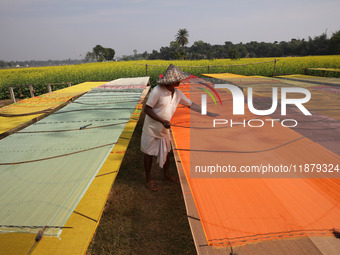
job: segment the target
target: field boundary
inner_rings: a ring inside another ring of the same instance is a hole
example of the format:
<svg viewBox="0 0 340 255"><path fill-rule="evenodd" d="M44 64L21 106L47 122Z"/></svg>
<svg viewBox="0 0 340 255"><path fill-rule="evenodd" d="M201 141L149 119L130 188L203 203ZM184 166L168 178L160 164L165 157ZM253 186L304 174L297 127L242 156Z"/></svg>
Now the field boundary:
<svg viewBox="0 0 340 255"><path fill-rule="evenodd" d="M276 74L276 64L279 59L273 59L275 60L261 62L251 63L242 64L228 65L207 65L197 66L193 66L177 65L177 67L181 67L196 68L207 68L207 73L210 73L210 68L213 67L225 67L242 66L253 65L269 63L274 63L274 67L273 76L277 75ZM147 77L148 75L148 67L154 66L157 67L169 67L166 65L154 65L150 64L134 63L136 65L145 65L145 72Z"/></svg>

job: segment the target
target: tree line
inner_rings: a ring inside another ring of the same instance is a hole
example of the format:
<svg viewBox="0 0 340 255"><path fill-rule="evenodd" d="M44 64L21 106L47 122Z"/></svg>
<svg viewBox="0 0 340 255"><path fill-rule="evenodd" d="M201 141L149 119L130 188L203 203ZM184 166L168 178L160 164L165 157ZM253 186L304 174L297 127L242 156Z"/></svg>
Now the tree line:
<svg viewBox="0 0 340 255"><path fill-rule="evenodd" d="M139 55L135 49L132 55L125 55L118 59L114 59L115 54L115 50L111 48L106 48L100 45L96 45L92 50L86 53L83 60L69 60L27 61L14 61L6 62L0 60L0 68L10 67L62 65L77 64L85 62L97 62L117 60L152 60L161 59L165 60L186 59L190 60L209 59L223 59L227 58L236 59L240 58L271 57L299 56L320 55L340 55L340 30L332 34L331 38L327 38L326 32L313 38L309 37L306 39L292 39L288 42L284 41L280 42L276 41L272 43L252 41L245 44L241 42L237 44L227 41L220 45L217 44L213 45L202 40L196 41L189 47L189 34L188 29L179 29L175 36L175 40L170 42L169 46L161 47L159 51L153 50L150 54L146 51Z"/></svg>
<svg viewBox="0 0 340 255"><path fill-rule="evenodd" d="M80 64L86 62L91 62L98 61L96 62L110 61L114 60L115 52L115 50L111 48L106 48L100 45L96 45L92 50L91 52L87 52L83 60L74 60L70 59L64 60L56 60L38 61L34 60L26 61L10 61L8 62L0 60L0 68L13 67L29 67L48 66L67 65Z"/></svg>
<svg viewBox="0 0 340 255"><path fill-rule="evenodd" d="M84 62L83 60L75 59L67 59L63 60L49 60L45 61L39 60L17 61L4 61L0 60L0 68L4 68L11 67L9 68L16 67L32 67L51 66L71 65L78 64L80 64Z"/></svg>
<svg viewBox="0 0 340 255"><path fill-rule="evenodd" d="M303 39L292 39L288 42L284 41L270 43L253 41L243 44L242 42L237 44L227 41L222 45L213 45L202 40L196 41L190 47L186 46L188 43L189 32L185 29L180 29L175 37L175 40L170 42L170 45L165 47L161 47L159 51L154 50L150 53L146 52L123 57L124 60L129 60L148 59L152 60L157 59L171 60L176 59L189 59L193 60L204 59L218 59L229 58L234 59L250 57L250 58L261 57L274 57L297 56L322 55L335 55L340 54L340 30L334 33L331 38L327 38L326 32L313 38L309 37L307 40Z"/></svg>
<svg viewBox="0 0 340 255"><path fill-rule="evenodd" d="M87 53L84 60L87 62L96 60L98 62L103 62L104 60L109 61L110 61L114 60L115 52L115 50L111 48L106 48L100 45L96 45L92 50L91 52L87 52Z"/></svg>

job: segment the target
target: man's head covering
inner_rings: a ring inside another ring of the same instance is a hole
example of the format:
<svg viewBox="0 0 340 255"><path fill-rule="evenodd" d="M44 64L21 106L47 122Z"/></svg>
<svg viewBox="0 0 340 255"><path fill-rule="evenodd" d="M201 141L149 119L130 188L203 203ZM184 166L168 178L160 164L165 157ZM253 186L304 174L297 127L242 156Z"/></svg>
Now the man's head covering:
<svg viewBox="0 0 340 255"><path fill-rule="evenodd" d="M159 84L169 85L177 82L181 82L181 81L190 77L190 74L182 71L172 64L170 64L165 73L157 82Z"/></svg>

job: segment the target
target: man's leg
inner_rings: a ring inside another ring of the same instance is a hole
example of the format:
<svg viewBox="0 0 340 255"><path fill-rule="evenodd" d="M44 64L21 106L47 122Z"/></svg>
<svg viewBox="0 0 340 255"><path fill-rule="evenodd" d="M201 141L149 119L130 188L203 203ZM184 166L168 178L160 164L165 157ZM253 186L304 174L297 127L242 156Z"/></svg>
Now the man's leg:
<svg viewBox="0 0 340 255"><path fill-rule="evenodd" d="M168 153L166 162L165 163L163 167L164 173L164 179L168 181L175 182L179 182L178 178L175 177L170 175L169 171L170 159L170 153Z"/></svg>
<svg viewBox="0 0 340 255"><path fill-rule="evenodd" d="M152 156L145 154L144 157L144 165L146 177L146 188L147 188L152 191L157 191L158 189L156 184L152 181L151 176L152 157Z"/></svg>
<svg viewBox="0 0 340 255"><path fill-rule="evenodd" d="M164 173L164 178L167 179L170 177L169 171L170 157L170 152L169 154L168 152L166 161L163 167Z"/></svg>
<svg viewBox="0 0 340 255"><path fill-rule="evenodd" d="M144 157L144 165L146 177L146 183L149 183L151 180L151 172L152 160L152 156L145 154Z"/></svg>

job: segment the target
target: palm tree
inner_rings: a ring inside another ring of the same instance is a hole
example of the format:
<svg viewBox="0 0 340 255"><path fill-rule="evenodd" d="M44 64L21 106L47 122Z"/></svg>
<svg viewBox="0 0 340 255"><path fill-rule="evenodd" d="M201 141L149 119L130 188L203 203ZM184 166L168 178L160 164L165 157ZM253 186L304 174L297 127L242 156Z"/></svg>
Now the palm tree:
<svg viewBox="0 0 340 255"><path fill-rule="evenodd" d="M179 29L179 30L176 35L176 42L178 42L182 47L182 48L187 44L188 44L189 40L188 42L189 32L188 33L187 29Z"/></svg>

